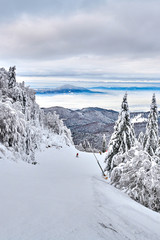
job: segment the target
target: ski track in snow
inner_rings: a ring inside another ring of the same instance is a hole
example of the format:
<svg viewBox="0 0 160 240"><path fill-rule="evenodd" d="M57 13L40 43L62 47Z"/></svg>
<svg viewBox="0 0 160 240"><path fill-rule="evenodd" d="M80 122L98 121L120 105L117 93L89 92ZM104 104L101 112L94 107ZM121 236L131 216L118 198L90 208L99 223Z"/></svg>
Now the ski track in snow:
<svg viewBox="0 0 160 240"><path fill-rule="evenodd" d="M152 211L137 203L131 199L125 194L108 184L107 180L103 179L100 171L92 154L79 152L80 158L75 157L77 150L72 147L64 147L60 150L53 148L37 153L36 158L39 164L35 165L28 164L24 162L16 162L0 160L0 214L0 240L101 240L105 239L116 240L160 240L160 214ZM102 163L104 159L104 155L97 155Z"/></svg>

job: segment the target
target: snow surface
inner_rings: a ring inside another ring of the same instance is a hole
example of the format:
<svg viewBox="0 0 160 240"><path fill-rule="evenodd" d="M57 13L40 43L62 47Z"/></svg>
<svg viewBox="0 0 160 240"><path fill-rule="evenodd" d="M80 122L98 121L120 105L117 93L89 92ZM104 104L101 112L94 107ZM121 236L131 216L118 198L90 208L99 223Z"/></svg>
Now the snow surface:
<svg viewBox="0 0 160 240"><path fill-rule="evenodd" d="M160 214L148 209L129 198L126 194L118 190L109 184L102 176L92 153L79 152L79 158L75 157L77 151L72 145L71 147L63 146L63 148L49 148L36 154L37 165L33 165L22 161L16 162L0 159L0 187L1 191L0 204L0 240L97 240L107 239L114 240L124 240L128 239L133 240L156 240L160 239ZM97 156L103 163L104 155L97 154Z"/></svg>

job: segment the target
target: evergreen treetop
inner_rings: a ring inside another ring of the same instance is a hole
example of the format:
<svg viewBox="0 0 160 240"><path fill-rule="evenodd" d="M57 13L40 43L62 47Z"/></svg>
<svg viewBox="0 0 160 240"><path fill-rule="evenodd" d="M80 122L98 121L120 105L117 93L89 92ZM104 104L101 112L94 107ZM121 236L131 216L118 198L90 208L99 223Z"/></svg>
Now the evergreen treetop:
<svg viewBox="0 0 160 240"><path fill-rule="evenodd" d="M116 154L120 153L124 153L130 149L134 144L135 141L134 132L130 119L130 115L128 106L127 97L127 93L126 93L123 98L123 100L121 106L121 111L119 114L119 116L117 121L115 124L114 131L111 137L111 139L109 143L107 155L105 161L107 164L105 171L106 170L111 171L114 167L114 163L113 159Z"/></svg>
<svg viewBox="0 0 160 240"><path fill-rule="evenodd" d="M150 110L150 112L148 116L148 121L146 127L146 132L145 134L143 146L145 151L149 153L152 157L154 155L158 146L158 138L159 140L158 133L158 112L157 107L155 94L153 94Z"/></svg>

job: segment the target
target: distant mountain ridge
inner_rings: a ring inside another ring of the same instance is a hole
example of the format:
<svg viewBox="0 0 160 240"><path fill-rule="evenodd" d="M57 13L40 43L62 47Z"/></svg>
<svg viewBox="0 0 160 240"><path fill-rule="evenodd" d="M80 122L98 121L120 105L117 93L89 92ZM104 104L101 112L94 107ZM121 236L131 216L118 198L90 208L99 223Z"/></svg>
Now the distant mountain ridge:
<svg viewBox="0 0 160 240"><path fill-rule="evenodd" d="M100 93L104 94L102 92L98 91L92 91L88 89L83 87L79 87L67 84L65 85L64 85L60 87L54 89L52 88L45 88L35 89L36 94L65 94L78 93L76 94L81 93L87 93L89 94Z"/></svg>
<svg viewBox="0 0 160 240"><path fill-rule="evenodd" d="M93 87L89 89L107 90L122 91L159 91L160 89L160 87L158 86L117 86L119 87L115 86L101 86L97 87Z"/></svg>
<svg viewBox="0 0 160 240"><path fill-rule="evenodd" d="M102 146L102 140L103 134L105 134L107 143L107 145L109 141L113 130L114 124L118 117L118 112L113 110L109 110L101 108L96 107L92 107L75 110L67 109L68 108L59 107L55 106L57 107L45 108L44 107L44 112L46 113L50 111L51 112L55 111L64 122L65 124L71 131L73 139L75 145L78 145L82 143L86 140L88 140L92 145L92 146L98 150L101 150ZM148 112L132 112L131 115L131 120L135 127L135 132L137 136L138 136L141 131L145 132L146 123L148 116ZM160 124L160 116L159 118L159 126Z"/></svg>
<svg viewBox="0 0 160 240"><path fill-rule="evenodd" d="M86 88L72 85L70 84L66 84L59 87L54 87L34 88L35 91L37 95L43 95L47 94L51 95L62 94L103 94L103 95L107 94L111 91L159 91L160 89L159 85L154 85L156 86L142 84L138 86L132 86L128 85L124 86L123 85L117 86L109 84L105 84L105 86L101 86L91 87Z"/></svg>

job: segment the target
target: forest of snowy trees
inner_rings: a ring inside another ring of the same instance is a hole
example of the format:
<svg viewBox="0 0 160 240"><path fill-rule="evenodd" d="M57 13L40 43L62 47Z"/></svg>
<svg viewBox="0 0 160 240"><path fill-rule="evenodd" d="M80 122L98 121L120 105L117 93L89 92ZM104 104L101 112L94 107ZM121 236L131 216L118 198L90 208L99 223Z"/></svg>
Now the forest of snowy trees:
<svg viewBox="0 0 160 240"><path fill-rule="evenodd" d="M160 144L158 132L158 114L155 93L153 95L145 133L141 132L136 139L134 132L134 127L130 120L130 116L127 99L127 94L125 94L122 102L121 109L110 140L105 160L106 164L105 171L109 172L111 184L127 193L130 197L149 208L160 212ZM62 142L68 145L72 144L71 133L55 113L48 112L46 115L44 112L35 101L35 92L23 83L17 83L16 78L15 67L10 67L9 71L7 71L3 68L0 69L0 158L20 159L34 164L35 158L35 151L43 146L47 147L54 146L60 146ZM81 145L81 148L87 151L94 151L86 139ZM102 143L104 153L106 146L105 135L103 135Z"/></svg>
<svg viewBox="0 0 160 240"><path fill-rule="evenodd" d="M51 145L56 144L55 135L58 142L58 136L60 136L59 141L65 141L66 144L70 144L72 140L70 131L63 124L63 123L56 114L49 112L46 116L44 113L36 102L35 99L35 92L23 83L17 83L16 78L15 67L10 67L9 71L7 71L3 68L0 69L0 157L3 157L10 153L14 159L22 159L29 162L34 162L35 150L39 148L43 144L47 146Z"/></svg>
<svg viewBox="0 0 160 240"><path fill-rule="evenodd" d="M135 138L134 127L131 123L127 100L127 95L126 93L123 99L120 113L117 121L114 128L114 131L111 137L108 148L105 161L106 162L106 166L105 170L109 172L111 184L127 193L133 199L147 207L151 208L153 210L160 212L160 145L158 133L158 114L155 94L153 94L148 120L145 133L140 132L138 139Z"/></svg>

